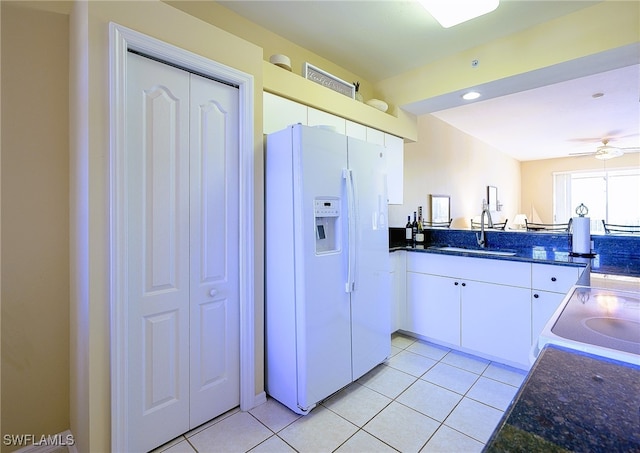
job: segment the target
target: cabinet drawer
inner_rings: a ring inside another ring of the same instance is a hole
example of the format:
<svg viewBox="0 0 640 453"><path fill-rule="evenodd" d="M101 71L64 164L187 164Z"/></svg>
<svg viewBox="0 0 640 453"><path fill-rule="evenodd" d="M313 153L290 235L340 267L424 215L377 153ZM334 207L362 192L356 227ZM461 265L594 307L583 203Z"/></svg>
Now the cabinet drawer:
<svg viewBox="0 0 640 453"><path fill-rule="evenodd" d="M408 272L429 273L433 273L433 270L437 268L437 260L439 256L433 254L418 252L407 252L406 261L406 269Z"/></svg>
<svg viewBox="0 0 640 453"><path fill-rule="evenodd" d="M504 260L446 255L416 252L409 252L407 256L407 271L423 273L455 278L465 279L526 288L531 288L531 264L527 263Z"/></svg>
<svg viewBox="0 0 640 453"><path fill-rule="evenodd" d="M567 293L571 287L575 284L583 270L581 267L532 263L532 288L535 289L559 293Z"/></svg>

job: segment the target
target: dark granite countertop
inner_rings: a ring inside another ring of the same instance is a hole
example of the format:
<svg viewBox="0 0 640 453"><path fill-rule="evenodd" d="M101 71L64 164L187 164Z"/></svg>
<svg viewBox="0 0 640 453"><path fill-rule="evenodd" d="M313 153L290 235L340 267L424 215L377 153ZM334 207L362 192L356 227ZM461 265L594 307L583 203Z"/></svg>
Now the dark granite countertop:
<svg viewBox="0 0 640 453"><path fill-rule="evenodd" d="M572 257L571 250L571 235L563 234L497 231L487 231L486 236L488 249L513 252L514 256L484 255L471 252L461 252L437 250L433 247L453 246L472 250L477 249L476 238L477 231L440 229L425 229L425 246L418 247L406 246L403 228L389 228L389 243L390 251L405 250L418 252L435 253L505 260L533 262L578 266L588 266L591 271L603 274L634 276L640 276L640 237L604 235L592 236L594 244L594 257Z"/></svg>
<svg viewBox="0 0 640 453"><path fill-rule="evenodd" d="M553 345L547 345L542 351L517 394L485 447L484 452L558 452L565 451L588 452L640 452L640 366L608 359Z"/></svg>
<svg viewBox="0 0 640 453"><path fill-rule="evenodd" d="M449 245L448 244L440 245L434 245L418 247L400 245L396 245L389 248L390 252L401 250L423 253L432 253L450 255L484 258L514 261L537 262L544 264L555 264L577 266L585 266L589 264L590 259L570 256L569 252L552 250L543 248L527 249L515 249L493 248L488 250L506 251L516 254L507 256L499 255L489 255L474 253L473 248L469 248L468 252L442 250L438 248Z"/></svg>

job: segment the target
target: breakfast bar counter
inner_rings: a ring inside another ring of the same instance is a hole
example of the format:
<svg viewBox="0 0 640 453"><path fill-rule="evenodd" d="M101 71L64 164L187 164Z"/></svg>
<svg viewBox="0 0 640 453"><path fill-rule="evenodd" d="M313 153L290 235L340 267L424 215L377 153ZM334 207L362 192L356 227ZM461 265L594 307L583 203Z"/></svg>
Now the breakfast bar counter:
<svg viewBox="0 0 640 453"><path fill-rule="evenodd" d="M486 446L484 452L509 452L594 451L621 452L640 451L640 366L601 357L553 345L547 345L541 352L525 381Z"/></svg>

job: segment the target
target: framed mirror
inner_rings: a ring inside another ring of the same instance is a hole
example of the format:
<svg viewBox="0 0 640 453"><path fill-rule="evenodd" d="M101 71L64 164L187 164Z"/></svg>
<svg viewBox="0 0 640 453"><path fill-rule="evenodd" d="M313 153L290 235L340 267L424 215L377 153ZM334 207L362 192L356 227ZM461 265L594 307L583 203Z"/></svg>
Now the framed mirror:
<svg viewBox="0 0 640 453"><path fill-rule="evenodd" d="M431 213L431 223L442 222L450 222L450 196L444 195L435 195L430 195Z"/></svg>
<svg viewBox="0 0 640 453"><path fill-rule="evenodd" d="M487 186L487 200L490 212L491 211L496 211L498 210L497 199L497 187L493 186Z"/></svg>

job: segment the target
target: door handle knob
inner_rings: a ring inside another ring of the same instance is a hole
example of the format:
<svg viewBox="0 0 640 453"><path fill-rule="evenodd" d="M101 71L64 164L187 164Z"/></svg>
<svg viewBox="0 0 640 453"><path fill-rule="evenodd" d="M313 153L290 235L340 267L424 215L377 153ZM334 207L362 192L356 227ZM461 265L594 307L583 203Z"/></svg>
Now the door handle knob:
<svg viewBox="0 0 640 453"><path fill-rule="evenodd" d="M216 296L218 293L219 292L215 289L211 289L209 292L209 295L212 297Z"/></svg>

